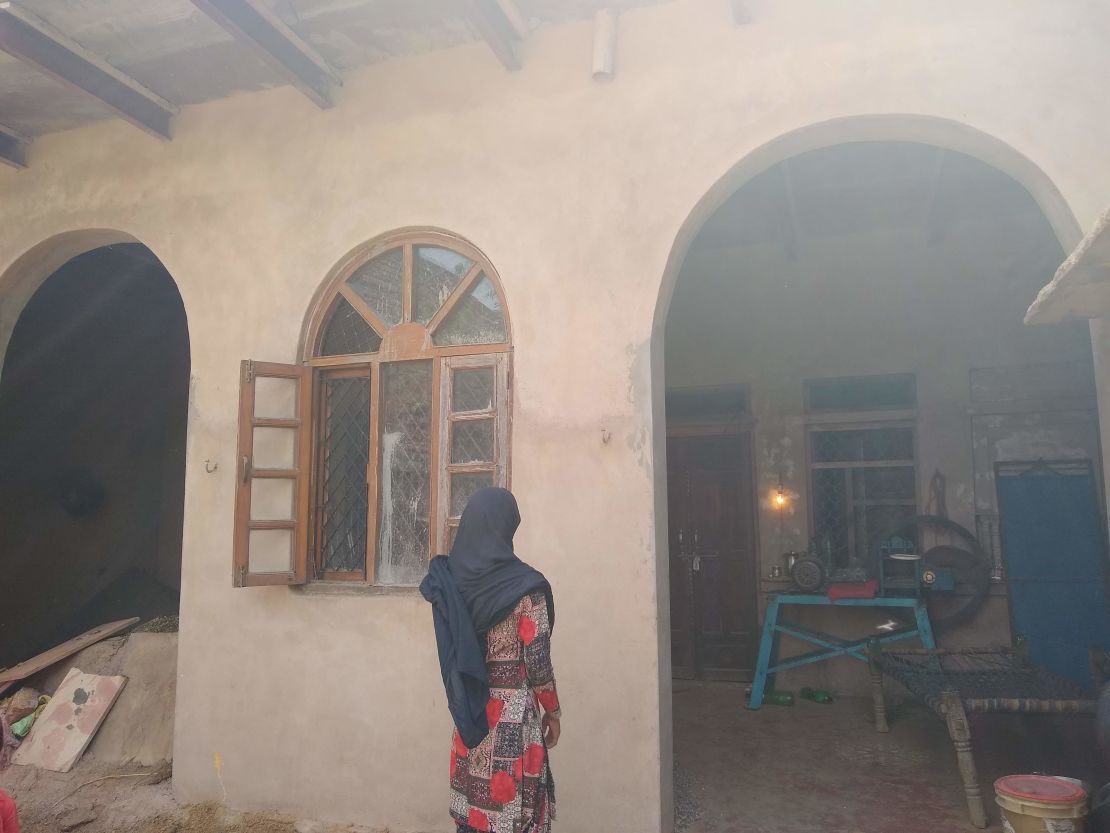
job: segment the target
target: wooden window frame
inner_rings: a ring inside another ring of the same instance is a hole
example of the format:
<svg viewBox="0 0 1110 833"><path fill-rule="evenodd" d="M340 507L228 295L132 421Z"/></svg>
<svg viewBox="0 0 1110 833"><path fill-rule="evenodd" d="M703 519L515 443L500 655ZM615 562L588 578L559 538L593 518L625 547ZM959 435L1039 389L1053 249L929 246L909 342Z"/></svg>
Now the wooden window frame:
<svg viewBox="0 0 1110 833"><path fill-rule="evenodd" d="M433 230L402 230L354 249L335 267L316 296L302 335L299 364L242 362L239 417L239 462L233 541L233 582L237 587L304 584L309 581L375 584L379 556L381 459L380 420L383 367L389 364L424 360L432 363L430 448L428 558L445 548L451 525L449 495L451 473L463 471L493 471L495 484L509 488L511 480L512 368L513 341L510 314L501 281L489 260L473 246L449 233ZM363 571L324 571L320 562L322 491L320 442L325 381L329 378L368 376L370 381L369 450L367 469L367 547ZM496 293L504 326L503 342L436 346L433 336L484 275ZM442 247L471 260L471 266L426 325L413 320L414 253L421 246ZM402 319L390 328L346 282L358 269L375 258L398 249L402 250ZM316 355L324 330L340 298L346 300L382 339L377 352L331 356ZM494 461L477 465L453 465L449 461L452 425L469 420L494 419ZM293 529L292 570L250 574L249 544L252 529ZM495 368L494 408L480 412L453 412L451 383L455 371L481 367ZM271 521L251 520L251 482L268 476L294 480L294 506L291 520ZM259 427L295 428L294 470L253 470L254 430ZM265 375L291 379L297 384L295 420L256 417L254 379Z"/></svg>
<svg viewBox="0 0 1110 833"><path fill-rule="evenodd" d="M368 416L369 420L368 431L374 432L377 424L377 417L375 404L378 400L379 382L376 369L366 365L316 370L313 374L313 408L311 415L313 446L312 473L312 516L311 541L312 579L324 581L367 581L370 565L364 562L363 571L328 571L323 568L320 548L324 506L323 493L323 473L324 459L321 453L323 437L326 383L330 379L355 378L367 378L370 385ZM374 460L374 434L370 433L370 445L367 464L368 505L367 520L367 542L376 525L375 515L376 505L368 491L375 481L369 470Z"/></svg>
<svg viewBox="0 0 1110 833"><path fill-rule="evenodd" d="M437 459L437 475L434 479L433 503L436 507L437 519L431 539L431 550L446 551L460 519L450 512L450 496L451 478L453 474L492 473L494 484L507 487L509 483L510 379L509 354L501 353L475 356L451 356L443 358L438 365L439 387L436 405L447 408L435 414L439 428ZM491 463L473 464L455 464L450 461L452 432L457 423L478 420L494 420L494 459ZM454 374L458 371L491 367L494 373L494 399L489 410L458 412L452 410Z"/></svg>
<svg viewBox="0 0 1110 833"><path fill-rule="evenodd" d="M311 375L312 529L307 548L311 570L306 580L318 582L346 582L375 585L377 581L381 470L380 423L382 370L386 364L430 359L432 366L430 459L433 467L429 483L429 558L444 550L448 538L450 473L469 469L494 471L494 484L510 487L512 327L502 282L488 259L475 247L448 233L436 231L402 231L357 248L338 264L317 297L304 332L301 350L302 362ZM321 399L326 376L370 373L370 449L368 469L367 548L364 571L347 574L323 571L319 562L320 466L318 443ZM497 343L437 346L433 336L484 275L496 292L505 326L505 340ZM422 245L446 248L469 259L473 263L426 326L412 319L415 253ZM361 297L346 284L347 280L366 263L395 249L402 249L402 321L388 328ZM325 328L339 296L348 302L383 339L377 352L334 356L316 355ZM459 421L492 417L495 421L494 462L475 466L456 466L449 463L451 426ZM495 401L493 411L459 414L451 411L451 381L455 370L485 366L495 367Z"/></svg>
<svg viewBox="0 0 1110 833"><path fill-rule="evenodd" d="M239 587L303 584L307 577L310 479L312 448L311 431L312 400L309 369L303 366L245 360L240 365L239 425L233 551L233 585ZM251 573L250 568L250 532L268 529L290 529L292 536L291 571ZM251 510L252 484L259 479L288 479L294 481L291 520L253 520ZM256 428L276 428L294 430L293 469L257 469L254 465L254 432ZM256 383L258 378L288 379L296 383L295 414L292 418L260 417L256 415Z"/></svg>

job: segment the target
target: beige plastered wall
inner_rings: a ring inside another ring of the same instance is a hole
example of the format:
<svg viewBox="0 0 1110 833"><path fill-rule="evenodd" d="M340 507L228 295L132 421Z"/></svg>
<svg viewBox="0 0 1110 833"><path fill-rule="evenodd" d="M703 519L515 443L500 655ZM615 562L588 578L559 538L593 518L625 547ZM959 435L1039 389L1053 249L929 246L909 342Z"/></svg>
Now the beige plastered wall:
<svg viewBox="0 0 1110 833"><path fill-rule="evenodd" d="M0 171L0 320L7 331L45 268L89 244L76 230L107 230L97 240L133 237L148 245L176 278L188 313L192 350L175 776L178 795L408 831L447 831L446 778L449 726L435 660L428 608L415 594L327 596L283 589L232 589L230 553L239 358L293 362L305 311L320 281L346 252L377 235L405 226L444 227L476 243L503 277L516 340L512 479L524 513L518 550L553 579L560 610L554 657L566 712L563 740L555 754L562 831L640 833L670 829L670 723L666 573L658 568L664 529L661 323L686 244L704 216L749 175L802 148L855 138L917 138L987 157L1029 185L1065 238L1093 219L1110 191L1110 111L1099 105L1109 64L1110 10L1088 2L913 0L894 7L852 1L752 0L747 25L734 27L726 0L682 0L627 14L620 21L616 78L607 85L591 81L591 24L545 28L528 38L522 72L507 74L482 44L391 62L348 74L333 109L322 112L288 88L187 108L175 121L175 141L159 142L119 121L43 138L32 146L28 171Z"/></svg>

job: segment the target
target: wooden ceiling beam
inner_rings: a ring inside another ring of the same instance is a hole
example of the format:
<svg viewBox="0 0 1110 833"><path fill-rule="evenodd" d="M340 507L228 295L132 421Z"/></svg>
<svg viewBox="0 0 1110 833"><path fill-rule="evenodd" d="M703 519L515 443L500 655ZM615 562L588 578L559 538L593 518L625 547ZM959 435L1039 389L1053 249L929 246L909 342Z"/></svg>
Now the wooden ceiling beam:
<svg viewBox="0 0 1110 833"><path fill-rule="evenodd" d="M0 162L15 168L26 168L26 163L25 147L27 142L19 135L0 124Z"/></svg>
<svg viewBox="0 0 1110 833"><path fill-rule="evenodd" d="M58 80L98 99L122 117L138 127L160 138L170 139L171 120L176 110L171 104L89 51L45 21L11 0L0 2L0 49Z"/></svg>
<svg viewBox="0 0 1110 833"><path fill-rule="evenodd" d="M521 63L515 47L521 39L518 27L524 28L523 19L510 0L460 0L460 4L469 23L486 42L507 70L514 71L521 69Z"/></svg>
<svg viewBox="0 0 1110 833"><path fill-rule="evenodd" d="M319 53L270 10L262 0L192 0L193 4L210 17L237 40L253 48L261 59L321 108L331 108L333 87L341 84L340 78Z"/></svg>

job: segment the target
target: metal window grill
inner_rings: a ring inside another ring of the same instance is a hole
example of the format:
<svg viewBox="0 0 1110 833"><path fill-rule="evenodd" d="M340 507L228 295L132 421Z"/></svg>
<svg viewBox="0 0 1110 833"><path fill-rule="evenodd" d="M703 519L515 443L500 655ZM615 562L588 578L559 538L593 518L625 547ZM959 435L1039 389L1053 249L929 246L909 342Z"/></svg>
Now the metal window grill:
<svg viewBox="0 0 1110 833"><path fill-rule="evenodd" d="M914 463L912 427L883 427L859 429L815 431L811 433L812 463L811 484L814 537L822 547L828 546L835 567L866 565L885 544L891 533L912 519L916 511L916 471Z"/></svg>
<svg viewBox="0 0 1110 833"><path fill-rule="evenodd" d="M321 501L319 563L323 572L363 572L366 566L368 505L367 466L369 458L369 432L370 378L334 378L324 377L322 433L319 440Z"/></svg>

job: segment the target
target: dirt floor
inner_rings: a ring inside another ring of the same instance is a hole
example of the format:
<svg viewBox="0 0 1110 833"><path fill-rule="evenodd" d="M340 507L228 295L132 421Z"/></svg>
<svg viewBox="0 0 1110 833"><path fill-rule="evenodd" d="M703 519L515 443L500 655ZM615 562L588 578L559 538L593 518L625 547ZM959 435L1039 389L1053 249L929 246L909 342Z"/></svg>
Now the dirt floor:
<svg viewBox="0 0 1110 833"><path fill-rule="evenodd" d="M29 767L12 767L0 774L0 786L17 800L23 833L152 833L389 833L350 826L335 826L296 820L280 815L264 813L233 814L217 804L202 804L183 808L176 803L168 780L151 785L148 768L126 772L95 767L81 762L68 774L52 773Z"/></svg>
<svg viewBox="0 0 1110 833"><path fill-rule="evenodd" d="M847 698L828 706L801 701L793 707L766 706L757 711L745 710L743 686L736 684L675 682L674 695L676 766L676 818L681 833L946 833L972 831L954 753L943 722L932 713L906 703L891 708L889 735L874 732L870 699ZM990 787L1003 774L1035 772L1076 777L1100 784L1109 779L1094 747L1092 718L1079 716L991 716L972 720L973 746L994 831L1000 829Z"/></svg>

